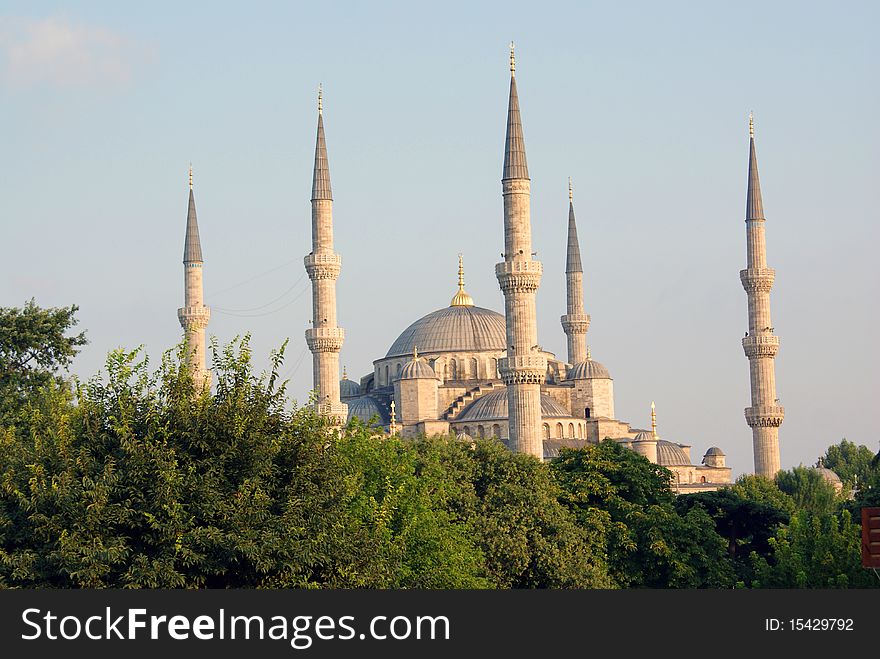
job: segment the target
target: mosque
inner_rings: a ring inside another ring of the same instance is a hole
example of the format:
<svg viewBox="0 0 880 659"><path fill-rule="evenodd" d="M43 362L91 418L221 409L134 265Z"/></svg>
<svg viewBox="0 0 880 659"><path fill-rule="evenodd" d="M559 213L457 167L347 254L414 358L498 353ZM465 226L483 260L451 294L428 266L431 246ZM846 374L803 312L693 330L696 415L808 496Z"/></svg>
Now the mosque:
<svg viewBox="0 0 880 659"><path fill-rule="evenodd" d="M496 438L513 450L551 461L563 447L580 448L610 438L672 472L677 493L713 490L732 482L722 449L708 446L696 465L689 444L664 439L658 434L655 408L651 403L651 429L637 428L615 416L613 379L608 368L593 358L585 340L591 319L584 309L583 270L570 181L565 278L567 306L560 320L568 341L565 361L544 350L538 341L535 296L541 281L542 265L531 257L530 182L516 82L514 50L511 43L509 100L502 180L504 211L504 259L494 267L506 303L503 313L478 306L465 289L463 261L459 255L458 286L449 304L414 321L393 340L385 355L373 361L373 370L355 380L339 374L339 354L346 336L336 317L336 285L343 263L333 246L332 194L320 92L311 204L312 250L303 261L312 285L313 320L304 337L313 357L313 385L318 409L341 425L354 419L408 439L422 435L452 434L461 438ZM747 423L753 430L756 472L772 476L779 469L778 430L784 412L775 396L774 358L780 342L772 332L769 314L769 292L775 272L766 266L763 215L751 118L747 219L748 268L739 273L749 299L749 330L742 344L750 363L752 405L745 410ZM188 338L188 357L199 382L209 386L211 376L205 365L205 329L211 314L202 297L202 257L190 174L190 191L184 259L186 299L178 314Z"/></svg>

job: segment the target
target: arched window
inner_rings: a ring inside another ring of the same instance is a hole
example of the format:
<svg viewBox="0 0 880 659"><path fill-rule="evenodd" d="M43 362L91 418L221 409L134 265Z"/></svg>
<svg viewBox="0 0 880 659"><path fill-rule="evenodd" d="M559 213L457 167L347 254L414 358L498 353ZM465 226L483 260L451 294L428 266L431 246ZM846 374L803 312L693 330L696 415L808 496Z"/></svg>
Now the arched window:
<svg viewBox="0 0 880 659"><path fill-rule="evenodd" d="M390 384L390 375L389 366L387 363L385 366L385 373L384 384L386 385Z"/></svg>
<svg viewBox="0 0 880 659"><path fill-rule="evenodd" d="M485 434L484 427L481 425L477 427L477 429L478 437L482 439L483 438L485 438Z"/></svg>
<svg viewBox="0 0 880 659"><path fill-rule="evenodd" d="M573 423L569 423L568 430L569 436L573 438L574 436L575 438L575 430L574 425Z"/></svg>
<svg viewBox="0 0 880 659"><path fill-rule="evenodd" d="M469 375L474 379L479 379L478 366L478 362L476 358L470 358L470 371Z"/></svg>
<svg viewBox="0 0 880 659"><path fill-rule="evenodd" d="M705 476L701 476L700 481L702 483L706 483L706 478Z"/></svg>
<svg viewBox="0 0 880 659"><path fill-rule="evenodd" d="M550 428L548 424L544 422L543 427L543 433L544 439L550 439Z"/></svg>
<svg viewBox="0 0 880 659"><path fill-rule="evenodd" d="M401 373L402 369L402 365L401 363L397 363L396 368L396 375L399 377Z"/></svg>
<svg viewBox="0 0 880 659"><path fill-rule="evenodd" d="M470 429L468 426L464 426L463 431L463 433L470 436Z"/></svg>
<svg viewBox="0 0 880 659"><path fill-rule="evenodd" d="M500 431L500 427L497 423L492 426L492 436L496 438L500 438L501 436Z"/></svg>
<svg viewBox="0 0 880 659"><path fill-rule="evenodd" d="M450 376L452 380L458 380L458 372L457 363L454 358L450 358L449 362L450 366Z"/></svg>
<svg viewBox="0 0 880 659"><path fill-rule="evenodd" d="M563 438L564 436L563 424L561 423L557 423L556 426L556 434L557 438Z"/></svg>
<svg viewBox="0 0 880 659"><path fill-rule="evenodd" d="M585 410L585 418L591 418L591 409L588 407L586 407Z"/></svg>
<svg viewBox="0 0 880 659"><path fill-rule="evenodd" d="M495 358L490 358L490 366L489 370L490 378L496 378L494 379L500 378L498 371L498 360Z"/></svg>

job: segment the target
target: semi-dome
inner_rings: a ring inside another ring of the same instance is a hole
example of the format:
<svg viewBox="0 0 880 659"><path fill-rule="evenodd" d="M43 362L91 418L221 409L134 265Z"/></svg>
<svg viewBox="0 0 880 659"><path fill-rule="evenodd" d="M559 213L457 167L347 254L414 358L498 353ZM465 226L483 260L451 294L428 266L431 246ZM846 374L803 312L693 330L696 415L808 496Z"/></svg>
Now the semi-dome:
<svg viewBox="0 0 880 659"><path fill-rule="evenodd" d="M343 377L339 384L340 386L340 398L347 398L359 396L361 392L359 384L351 380L347 379L347 377Z"/></svg>
<svg viewBox="0 0 880 659"><path fill-rule="evenodd" d="M589 358L587 360L573 365L567 372L566 379L570 380L587 379L596 379L600 378L609 379L610 375L608 369L600 363Z"/></svg>
<svg viewBox="0 0 880 659"><path fill-rule="evenodd" d="M436 374L429 364L417 357L405 365L402 370L400 375L400 379L417 379L421 378L432 379L437 379Z"/></svg>
<svg viewBox="0 0 880 659"><path fill-rule="evenodd" d="M414 348L423 353L455 352L504 351L506 347L506 333L505 316L492 310L474 306L451 306L433 312L414 322L400 334L386 354L386 358L413 354Z"/></svg>
<svg viewBox="0 0 880 659"><path fill-rule="evenodd" d="M367 396L362 396L348 402L348 417L349 422L353 418L357 418L363 423L368 424L374 417L378 417L378 424L384 424L384 415L379 404L374 398Z"/></svg>
<svg viewBox="0 0 880 659"><path fill-rule="evenodd" d="M506 388L502 388L484 395L473 402L464 410L456 420L461 421L480 421L508 419L508 397ZM541 393L541 414L543 418L571 417L571 413L548 395Z"/></svg>
<svg viewBox="0 0 880 659"><path fill-rule="evenodd" d="M664 440L658 440L657 447L657 464L664 466L682 466L691 464L690 459L685 451L677 444Z"/></svg>

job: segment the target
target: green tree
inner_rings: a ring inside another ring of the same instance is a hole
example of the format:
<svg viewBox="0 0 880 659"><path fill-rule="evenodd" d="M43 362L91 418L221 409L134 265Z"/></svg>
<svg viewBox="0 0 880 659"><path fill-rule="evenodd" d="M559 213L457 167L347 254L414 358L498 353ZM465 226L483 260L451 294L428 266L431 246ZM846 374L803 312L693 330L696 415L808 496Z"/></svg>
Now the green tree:
<svg viewBox="0 0 880 659"><path fill-rule="evenodd" d="M806 510L817 515L831 515L836 509L841 501L832 485L826 482L817 470L807 467L800 466L778 472L775 479L776 484L781 491L791 497L794 502L796 510Z"/></svg>
<svg viewBox="0 0 880 659"><path fill-rule="evenodd" d="M49 380L59 378L59 371L66 370L80 347L86 344L84 331L69 337L68 333L78 322L75 315L79 308L75 305L67 307L42 309L32 299L21 308L0 307L0 419L15 412L27 396L45 386Z"/></svg>
<svg viewBox="0 0 880 659"><path fill-rule="evenodd" d="M844 438L839 444L833 445L828 448L823 459L826 467L834 471L843 481L845 490L849 491L859 482L867 481L878 469L873 464L875 456L874 452L864 445L858 445Z"/></svg>
<svg viewBox="0 0 880 659"><path fill-rule="evenodd" d="M726 557L726 542L716 533L714 520L699 506L680 514L673 505L674 497L670 487L671 472L611 440L606 440L596 446L578 450L565 450L551 465L551 471L562 489L561 500L573 510L579 522L587 528L600 521L607 526L607 554L611 575L620 587L726 587L734 584L734 573Z"/></svg>
<svg viewBox="0 0 880 659"><path fill-rule="evenodd" d="M818 514L805 509L795 513L788 526L780 527L777 536L769 540L774 552L770 560L754 555L756 578L754 586L769 588L857 588L880 587L880 582L873 573L861 566L861 531L847 510L838 515Z"/></svg>

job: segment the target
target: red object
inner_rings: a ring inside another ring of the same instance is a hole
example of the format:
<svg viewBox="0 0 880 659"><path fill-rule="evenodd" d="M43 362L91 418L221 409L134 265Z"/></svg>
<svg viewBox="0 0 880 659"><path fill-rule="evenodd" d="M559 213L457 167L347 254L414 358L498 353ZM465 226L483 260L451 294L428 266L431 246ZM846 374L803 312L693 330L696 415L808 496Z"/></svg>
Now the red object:
<svg viewBox="0 0 880 659"><path fill-rule="evenodd" d="M861 508L862 536L862 566L868 568L880 568L880 507Z"/></svg>

